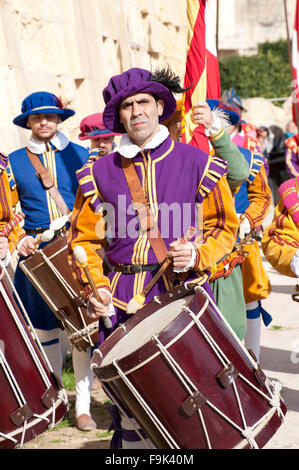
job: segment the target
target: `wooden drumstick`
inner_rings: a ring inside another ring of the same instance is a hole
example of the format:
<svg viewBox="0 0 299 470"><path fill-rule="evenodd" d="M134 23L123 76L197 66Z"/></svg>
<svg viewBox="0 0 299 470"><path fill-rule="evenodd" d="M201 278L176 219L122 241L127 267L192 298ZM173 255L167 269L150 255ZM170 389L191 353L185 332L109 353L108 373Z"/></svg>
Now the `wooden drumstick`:
<svg viewBox="0 0 299 470"><path fill-rule="evenodd" d="M69 215L65 215L55 219L52 221L49 228L52 230L56 231L59 230L65 226L70 221L72 214L72 213L67 214Z"/></svg>
<svg viewBox="0 0 299 470"><path fill-rule="evenodd" d="M159 269L140 294L135 295L129 302L127 306L126 312L129 314L133 314L143 306L146 296L150 291L158 280L168 267L172 260L171 258L167 258L163 263ZM187 231L183 236L183 237L179 239L180 243L186 243L192 239L194 235L195 231L195 227L190 227Z"/></svg>
<svg viewBox="0 0 299 470"><path fill-rule="evenodd" d="M82 267L88 280L90 286L94 295L96 298L98 302L102 303L98 292L93 279L89 270L88 264L88 260L87 255L84 248L82 246L78 245L74 247L73 253L76 260ZM111 319L107 316L102 316L103 321L105 328L110 329L112 328L112 324Z"/></svg>
<svg viewBox="0 0 299 470"><path fill-rule="evenodd" d="M39 233L35 239L34 240L35 247L38 248L38 245L43 242L47 242L51 241L55 234L54 230L48 229L46 230L40 234Z"/></svg>

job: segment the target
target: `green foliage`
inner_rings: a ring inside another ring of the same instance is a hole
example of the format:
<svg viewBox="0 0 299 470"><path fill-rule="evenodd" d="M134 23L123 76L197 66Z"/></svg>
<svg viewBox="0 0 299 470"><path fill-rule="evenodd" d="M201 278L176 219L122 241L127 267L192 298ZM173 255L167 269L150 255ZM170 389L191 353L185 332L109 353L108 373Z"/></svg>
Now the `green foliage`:
<svg viewBox="0 0 299 470"><path fill-rule="evenodd" d="M280 40L273 43L269 42L264 43L259 46L257 55L248 57L241 57L235 56L219 60L219 65L221 81L221 88L222 92L225 90L233 87L241 98L261 97L268 98L283 97L290 96L291 92L291 77L288 56L287 42L284 40Z"/></svg>
<svg viewBox="0 0 299 470"><path fill-rule="evenodd" d="M96 433L96 437L99 439L102 439L107 437L111 437L113 433L113 431L109 432Z"/></svg>
<svg viewBox="0 0 299 470"><path fill-rule="evenodd" d="M72 361L72 357L71 355L67 355L64 361L63 369L62 374L62 382L65 389L71 391L75 390L76 386L75 378L74 373Z"/></svg>
<svg viewBox="0 0 299 470"><path fill-rule="evenodd" d="M273 330L278 330L282 329L282 326L274 325L273 326L272 325L270 329Z"/></svg>
<svg viewBox="0 0 299 470"><path fill-rule="evenodd" d="M68 420L70 419L65 419L63 420L57 424L56 425L54 428L49 430L50 431L59 429L63 429L67 427L69 427L73 424Z"/></svg>
<svg viewBox="0 0 299 470"><path fill-rule="evenodd" d="M69 369L64 369L62 375L62 382L66 390L74 391L76 386L75 381L74 373L73 370Z"/></svg>

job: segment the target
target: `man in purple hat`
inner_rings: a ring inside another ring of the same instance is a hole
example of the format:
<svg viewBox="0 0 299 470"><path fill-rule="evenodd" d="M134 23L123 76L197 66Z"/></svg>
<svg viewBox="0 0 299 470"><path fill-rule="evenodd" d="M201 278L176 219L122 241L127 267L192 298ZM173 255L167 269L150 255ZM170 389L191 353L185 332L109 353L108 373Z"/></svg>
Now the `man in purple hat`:
<svg viewBox="0 0 299 470"><path fill-rule="evenodd" d="M114 141L115 137L121 135L121 134L113 132L106 128L103 122L103 113L95 113L90 115L89 115L83 119L80 124L80 133L78 137L81 141L89 140L91 148L89 150L90 154L89 161L93 161L110 153L117 147Z"/></svg>
<svg viewBox="0 0 299 470"><path fill-rule="evenodd" d="M35 237L49 228L54 219L61 217L62 210L43 185L31 160L35 156L49 173L54 184L60 193L68 211L72 211L78 185L76 177L76 173L87 161L89 154L87 149L70 141L58 128L59 124L75 114L75 111L64 107L60 99L50 92L36 92L29 95L23 100L21 114L13 120L14 124L32 132L27 146L12 152L9 156L9 166L8 171L14 204L20 203L21 208L25 215L24 230L26 235L19 238L18 248L21 262L27 256L36 252ZM53 369L57 376L61 379L62 375L62 359L61 346L59 340L59 328L56 317L31 283L18 264L16 269L14 281L16 289L28 314ZM95 423L90 416L90 394L93 378L89 365L91 353L90 349L85 352L73 348L73 363L76 380L76 425L83 430L95 429Z"/></svg>
<svg viewBox="0 0 299 470"><path fill-rule="evenodd" d="M227 164L217 157L211 157L195 147L172 141L167 128L160 124L171 116L177 107L173 93L182 93L178 77L168 68L153 73L139 68L134 68L111 78L103 93L106 105L103 115L104 125L115 132L124 133L117 151L98 160L77 173L79 186L74 207L73 220L69 236L70 264L76 277L82 285L82 291L89 300L89 309L92 317L99 317L99 343L113 331L104 327L103 316L110 315L114 329L130 317L130 300L144 289L159 267L158 257L133 207L131 192L123 169L133 164L166 247L167 255L172 260L171 275L161 277L146 297L145 304L186 279L201 285L212 295L208 282L210 270L216 262L231 251L236 240L238 224L231 192L226 179ZM102 302L97 302L90 290L84 271L74 256L73 250L78 245L83 245L87 253L89 269L99 293ZM101 261L97 255L97 250L105 245L105 222L113 228L113 236L106 254L113 270L107 277L102 274ZM197 230L195 241L181 244L179 240L190 226L198 227L197 220L198 206L203 208L203 233ZM107 212L111 208L111 217L105 220Z"/></svg>

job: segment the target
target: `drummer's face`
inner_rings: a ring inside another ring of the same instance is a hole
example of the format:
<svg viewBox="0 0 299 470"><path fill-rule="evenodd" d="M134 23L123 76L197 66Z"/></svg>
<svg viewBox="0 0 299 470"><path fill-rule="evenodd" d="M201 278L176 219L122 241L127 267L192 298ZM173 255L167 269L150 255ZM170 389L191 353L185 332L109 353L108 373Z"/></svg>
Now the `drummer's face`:
<svg viewBox="0 0 299 470"><path fill-rule="evenodd" d="M145 93L140 93L128 97L120 103L119 112L120 122L122 123L132 142L142 148L144 148L147 142L149 142L158 131L159 129L159 118L163 113L164 104L163 100L156 100L151 94Z"/></svg>
<svg viewBox="0 0 299 470"><path fill-rule="evenodd" d="M48 141L56 135L58 125L61 121L60 116L56 114L33 114L28 117L27 126L30 128L35 139L43 142Z"/></svg>

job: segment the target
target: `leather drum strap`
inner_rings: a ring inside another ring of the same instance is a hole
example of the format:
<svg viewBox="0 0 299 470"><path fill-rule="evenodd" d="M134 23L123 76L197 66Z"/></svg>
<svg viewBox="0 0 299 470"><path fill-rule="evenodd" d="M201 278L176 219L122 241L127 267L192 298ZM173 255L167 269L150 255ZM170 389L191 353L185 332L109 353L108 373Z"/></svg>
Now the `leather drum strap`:
<svg viewBox="0 0 299 470"><path fill-rule="evenodd" d="M37 176L41 181L45 190L49 191L50 194L62 215L68 215L70 212L58 189L55 186L48 171L45 168L41 162L38 156L30 151L27 147L26 150L28 157L36 171Z"/></svg>
<svg viewBox="0 0 299 470"><path fill-rule="evenodd" d="M153 216L148 199L144 192L137 174L133 160L121 156L121 160L122 166L132 198L133 207L137 211L141 230L147 233L148 239L159 263L162 264L167 257L167 249Z"/></svg>

